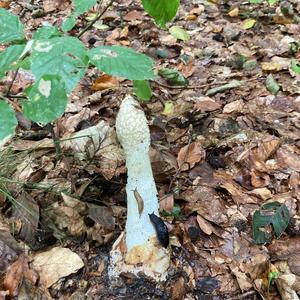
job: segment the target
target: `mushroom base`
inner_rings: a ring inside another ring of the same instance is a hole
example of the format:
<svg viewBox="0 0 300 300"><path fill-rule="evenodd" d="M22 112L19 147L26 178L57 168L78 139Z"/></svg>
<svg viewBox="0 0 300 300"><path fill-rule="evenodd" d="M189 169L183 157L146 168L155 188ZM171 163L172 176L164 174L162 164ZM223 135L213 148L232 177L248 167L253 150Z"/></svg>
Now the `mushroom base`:
<svg viewBox="0 0 300 300"><path fill-rule="evenodd" d="M169 254L167 249L161 247L157 240L156 236L151 236L145 244L133 247L130 251L127 252L127 248L125 242L125 235L123 232L115 242L110 253L109 277L114 278L118 277L122 273L130 273L138 276L138 273L142 272L145 275L156 281L162 281L166 280L167 275L167 271L169 267L170 263L170 259Z"/></svg>

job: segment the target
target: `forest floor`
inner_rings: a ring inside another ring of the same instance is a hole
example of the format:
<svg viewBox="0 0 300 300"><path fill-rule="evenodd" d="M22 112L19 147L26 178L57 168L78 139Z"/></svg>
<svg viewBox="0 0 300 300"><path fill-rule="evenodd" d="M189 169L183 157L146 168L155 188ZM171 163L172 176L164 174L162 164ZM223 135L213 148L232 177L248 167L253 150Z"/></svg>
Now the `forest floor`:
<svg viewBox="0 0 300 300"><path fill-rule="evenodd" d="M176 18L163 29L159 28L144 11L139 1L120 0L114 2L96 25L79 37L87 47L103 45L119 45L131 47L152 57L157 70L167 68L179 71L188 81L187 87L160 77L150 83L154 94L150 101L141 104L149 121L152 141L150 155L160 201L161 216L168 226L170 234L170 248L172 265L166 283L157 284L143 277L124 276L119 280L111 280L108 276L109 253L113 243L124 229L126 218L126 170L123 152L117 141L114 126L119 106L125 95L131 93L132 85L130 81L103 75L95 69L89 69L72 94L65 114L54 123L54 130L62 141L62 156L58 159L48 130L17 115L19 123L16 135L0 152L0 211L0 299L15 297L23 299L275 299L297 300L300 293L300 70L296 62L300 60L300 1L280 1L271 7L266 0L257 5L245 1L220 1L182 0ZM12 1L8 10L21 17L28 36L43 24L60 25L71 12L72 6L69 1L35 1L33 6L24 1ZM19 95L33 79L27 71L19 70L11 88L11 95ZM70 35L76 36L96 13L96 8L80 17ZM74 138L86 133L87 129L97 125L100 142ZM0 86L1 92L9 85L14 75L13 71ZM168 29L175 25L176 37ZM271 203L269 208L261 209L265 203ZM262 218L253 220L255 213Z"/></svg>

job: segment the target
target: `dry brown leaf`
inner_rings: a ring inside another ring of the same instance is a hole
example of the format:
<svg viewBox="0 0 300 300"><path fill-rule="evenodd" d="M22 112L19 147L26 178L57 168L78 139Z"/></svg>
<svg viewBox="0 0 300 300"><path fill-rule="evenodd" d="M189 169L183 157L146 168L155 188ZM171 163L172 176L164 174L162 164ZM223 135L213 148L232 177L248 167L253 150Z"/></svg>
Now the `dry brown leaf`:
<svg viewBox="0 0 300 300"><path fill-rule="evenodd" d="M9 267L4 279L4 287L8 290L11 297L14 297L18 295L19 288L22 283L24 275L24 266L26 262L25 261L25 256L21 255L16 262L15 262Z"/></svg>
<svg viewBox="0 0 300 300"><path fill-rule="evenodd" d="M242 292L246 291L252 288L252 284L251 279L247 277L247 275L239 270L238 267L234 267L236 268L231 269L232 273L234 274L236 278L240 288Z"/></svg>
<svg viewBox="0 0 300 300"><path fill-rule="evenodd" d="M276 155L279 162L282 166L283 167L287 167L295 171L300 172L300 164L299 153L295 153L294 149L293 148L286 145L277 150Z"/></svg>
<svg viewBox="0 0 300 300"><path fill-rule="evenodd" d="M129 21L142 20L143 18L144 13L142 11L132 10L130 11L124 16L124 20L127 21Z"/></svg>
<svg viewBox="0 0 300 300"><path fill-rule="evenodd" d="M279 272L279 276L276 280L276 285L278 288L282 298L282 300L299 300L299 298L297 295L297 291L299 294L299 290L294 289L299 287L299 284L300 278L294 275L290 270L286 262L277 262L273 265L275 265Z"/></svg>
<svg viewBox="0 0 300 300"><path fill-rule="evenodd" d="M110 88L115 88L119 87L119 82L117 78L109 75L108 74L104 74L96 79L91 87L92 91L99 91Z"/></svg>
<svg viewBox="0 0 300 300"><path fill-rule="evenodd" d="M0 275L3 271L5 271L8 266L14 261L16 260L21 251L15 239L14 239L10 233L9 228L4 228L4 226L1 226L2 225L0 222Z"/></svg>
<svg viewBox="0 0 300 300"><path fill-rule="evenodd" d="M174 195L172 194L168 194L161 198L159 203L160 211L165 211L169 213L172 213L174 206Z"/></svg>
<svg viewBox="0 0 300 300"><path fill-rule="evenodd" d="M50 287L61 278L65 277L76 272L84 266L82 259L78 255L67 248L59 247L55 247L50 250L36 254L34 255L32 265L37 272L39 273L40 277L40 282L46 287Z"/></svg>
<svg viewBox="0 0 300 300"><path fill-rule="evenodd" d="M192 143L181 148L178 154L177 161L179 168L183 171L185 171L191 169L198 163L203 159L205 158L205 151L202 147L201 143L198 141Z"/></svg>
<svg viewBox="0 0 300 300"><path fill-rule="evenodd" d="M179 72L180 70L182 74L183 74L185 78L187 78L193 75L193 74L195 70L195 68L193 60L191 60L187 63L189 64L183 64L179 67L178 68Z"/></svg>
<svg viewBox="0 0 300 300"><path fill-rule="evenodd" d="M197 222L200 228L205 234L210 235L213 233L214 229L212 225L206 220L201 216L199 215L197 215Z"/></svg>
<svg viewBox="0 0 300 300"><path fill-rule="evenodd" d="M223 113L224 113L228 114L234 112L241 112L244 106L244 101L242 100L238 100L234 101L225 105L223 109Z"/></svg>
<svg viewBox="0 0 300 300"><path fill-rule="evenodd" d="M221 105L213 100L212 98L208 97L199 97L194 105L194 110L198 112L198 111L203 112L209 111L213 111L221 108Z"/></svg>
<svg viewBox="0 0 300 300"><path fill-rule="evenodd" d="M45 12L47 13L52 12L59 8L60 8L61 4L62 4L63 0L43 0L43 7Z"/></svg>
<svg viewBox="0 0 300 300"><path fill-rule="evenodd" d="M178 277L175 282L172 282L172 285L170 291L170 299L173 300L180 300L184 297L186 292L185 287L185 282L183 277Z"/></svg>
<svg viewBox="0 0 300 300"><path fill-rule="evenodd" d="M12 0L1 0L0 3L0 8L9 8L11 1Z"/></svg>

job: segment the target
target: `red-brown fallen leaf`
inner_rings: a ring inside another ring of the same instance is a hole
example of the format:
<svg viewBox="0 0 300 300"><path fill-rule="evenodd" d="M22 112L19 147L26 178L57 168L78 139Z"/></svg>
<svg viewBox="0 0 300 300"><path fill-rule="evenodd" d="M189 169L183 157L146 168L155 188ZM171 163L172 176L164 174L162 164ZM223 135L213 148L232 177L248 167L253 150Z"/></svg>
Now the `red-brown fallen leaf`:
<svg viewBox="0 0 300 300"><path fill-rule="evenodd" d="M94 91L98 91L110 88L116 88L119 86L119 82L117 78L109 75L108 74L104 74L96 79L93 84L91 88Z"/></svg>
<svg viewBox="0 0 300 300"><path fill-rule="evenodd" d="M270 178L268 174L260 172L253 170L252 169L250 176L251 174L251 183L253 187L260 188L267 186L270 182Z"/></svg>
<svg viewBox="0 0 300 300"><path fill-rule="evenodd" d="M218 109L222 106L219 103L215 102L212 98L208 97L200 97L197 101L194 106L194 110L198 112L199 110L200 112L213 111Z"/></svg>
<svg viewBox="0 0 300 300"><path fill-rule="evenodd" d="M173 281L170 291L170 299L173 300L179 300L184 298L186 292L185 287L185 282L183 277L179 277L174 283Z"/></svg>
<svg viewBox="0 0 300 300"><path fill-rule="evenodd" d="M8 8L10 6L11 0L1 0L0 3L0 8Z"/></svg>
<svg viewBox="0 0 300 300"><path fill-rule="evenodd" d="M24 269L25 259L24 255L20 255L20 256L16 262L15 262L9 267L4 279L4 283L3 284L6 289L9 290L9 295L13 297L17 296L18 294L19 288L22 283L24 275Z"/></svg>
<svg viewBox="0 0 300 300"><path fill-rule="evenodd" d="M181 148L178 154L177 161L178 165L181 169L183 172L192 168L203 159L205 158L205 151L202 147L200 141L196 141L192 143Z"/></svg>
<svg viewBox="0 0 300 300"><path fill-rule="evenodd" d="M193 60L190 60L188 64L183 64L178 67L178 70L183 74L185 78L187 78L193 75L193 74L195 70L195 68Z"/></svg>
<svg viewBox="0 0 300 300"><path fill-rule="evenodd" d="M143 18L143 12L141 11L133 10L129 12L124 16L123 20L124 19L126 21L142 20Z"/></svg>

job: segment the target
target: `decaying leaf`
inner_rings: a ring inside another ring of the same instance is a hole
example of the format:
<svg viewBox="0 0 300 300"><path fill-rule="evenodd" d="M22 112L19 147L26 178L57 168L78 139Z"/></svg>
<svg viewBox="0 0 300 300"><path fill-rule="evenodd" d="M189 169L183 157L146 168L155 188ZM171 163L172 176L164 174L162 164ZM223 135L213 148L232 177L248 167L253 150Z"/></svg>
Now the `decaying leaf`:
<svg viewBox="0 0 300 300"><path fill-rule="evenodd" d="M50 250L43 252L34 255L32 265L34 269L38 272L42 284L47 287L51 286L61 278L69 275L76 272L85 265L82 260L78 255L67 248L59 247L55 247Z"/></svg>

